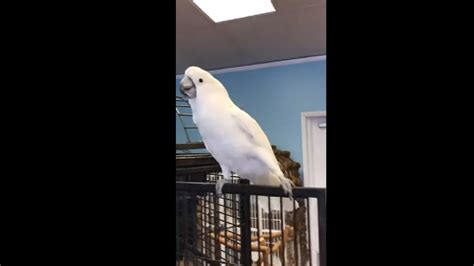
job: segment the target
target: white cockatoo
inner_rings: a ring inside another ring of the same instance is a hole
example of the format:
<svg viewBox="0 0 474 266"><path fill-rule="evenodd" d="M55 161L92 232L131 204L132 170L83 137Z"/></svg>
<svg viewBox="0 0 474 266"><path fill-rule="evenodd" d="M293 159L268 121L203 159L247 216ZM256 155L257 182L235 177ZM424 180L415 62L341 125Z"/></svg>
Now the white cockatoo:
<svg viewBox="0 0 474 266"><path fill-rule="evenodd" d="M193 120L198 129L206 148L220 165L224 179L216 182L216 195L222 195L222 186L231 179L231 171L235 173L240 177L247 179L253 184L259 185L280 186L292 199L292 182L284 176L267 137L259 125L251 116L234 104L230 98L226 89L220 81L215 78L208 72L195 66L187 68L180 83L180 91L187 98L192 109Z"/></svg>

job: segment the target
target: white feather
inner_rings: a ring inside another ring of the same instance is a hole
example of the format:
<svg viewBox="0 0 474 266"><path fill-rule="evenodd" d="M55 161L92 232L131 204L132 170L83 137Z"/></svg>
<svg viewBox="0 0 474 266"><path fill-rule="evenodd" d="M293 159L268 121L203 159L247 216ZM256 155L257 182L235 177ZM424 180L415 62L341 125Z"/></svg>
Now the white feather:
<svg viewBox="0 0 474 266"><path fill-rule="evenodd" d="M236 172L240 177L250 180L251 183L259 185L280 186L291 196L292 184L290 180L284 177L267 136L257 122L248 114L233 103L223 85L209 73L197 67L189 67L185 73L185 78L192 80L195 85L196 97L189 100L192 110L194 122L197 126L207 149L218 162L223 170Z"/></svg>

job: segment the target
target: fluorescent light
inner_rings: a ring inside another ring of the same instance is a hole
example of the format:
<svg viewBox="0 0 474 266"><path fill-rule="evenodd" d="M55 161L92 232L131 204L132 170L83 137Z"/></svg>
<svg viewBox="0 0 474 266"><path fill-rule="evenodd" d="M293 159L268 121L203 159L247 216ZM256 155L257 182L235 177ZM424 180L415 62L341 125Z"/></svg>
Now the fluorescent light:
<svg viewBox="0 0 474 266"><path fill-rule="evenodd" d="M194 3L216 23L245 17L252 16L265 13L274 12L275 10L270 0L193 0Z"/></svg>

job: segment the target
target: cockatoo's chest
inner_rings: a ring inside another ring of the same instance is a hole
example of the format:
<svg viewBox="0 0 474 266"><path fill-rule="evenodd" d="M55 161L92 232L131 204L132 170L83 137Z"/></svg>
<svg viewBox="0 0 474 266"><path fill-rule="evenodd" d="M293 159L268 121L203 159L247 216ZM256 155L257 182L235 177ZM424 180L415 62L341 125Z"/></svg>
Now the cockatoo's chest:
<svg viewBox="0 0 474 266"><path fill-rule="evenodd" d="M200 134L203 140L212 150L222 147L223 150L230 150L235 152L238 148L243 146L247 146L246 140L242 138L241 133L236 123L231 116L220 113L221 114L211 113L199 113L193 115L194 122L197 126Z"/></svg>
<svg viewBox="0 0 474 266"><path fill-rule="evenodd" d="M248 155L253 146L247 135L243 133L231 115L227 115L224 113L210 113L198 112L193 114L193 119L209 152L220 162L229 165L231 162L233 165L242 163L248 165Z"/></svg>

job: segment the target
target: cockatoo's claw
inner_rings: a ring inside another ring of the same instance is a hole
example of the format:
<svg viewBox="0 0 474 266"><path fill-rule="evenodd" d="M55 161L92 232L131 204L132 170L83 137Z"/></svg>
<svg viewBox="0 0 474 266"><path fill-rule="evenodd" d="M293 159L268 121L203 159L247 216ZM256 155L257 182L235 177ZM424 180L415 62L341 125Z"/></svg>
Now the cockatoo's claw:
<svg viewBox="0 0 474 266"><path fill-rule="evenodd" d="M283 191L284 189L285 194L287 194L290 200L293 200L292 191L292 185L291 181L290 181L287 179L283 179L281 184Z"/></svg>
<svg viewBox="0 0 474 266"><path fill-rule="evenodd" d="M222 192L223 185L226 183L225 179L219 179L221 180L217 180L216 185L216 195L217 197L221 197L223 195Z"/></svg>

